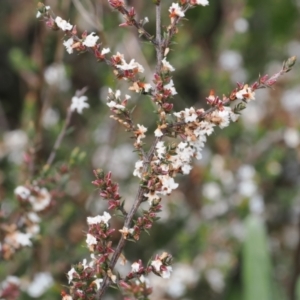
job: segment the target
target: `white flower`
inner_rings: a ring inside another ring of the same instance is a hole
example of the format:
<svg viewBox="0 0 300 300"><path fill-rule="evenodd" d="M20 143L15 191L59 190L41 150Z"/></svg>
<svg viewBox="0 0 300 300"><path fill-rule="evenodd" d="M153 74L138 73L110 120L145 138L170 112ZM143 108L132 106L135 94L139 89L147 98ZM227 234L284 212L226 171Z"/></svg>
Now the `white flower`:
<svg viewBox="0 0 300 300"><path fill-rule="evenodd" d="M133 175L138 177L140 178L142 177L143 161L144 160L140 160L135 163L135 168L133 174Z"/></svg>
<svg viewBox="0 0 300 300"><path fill-rule="evenodd" d="M236 94L237 99L243 100L244 99L248 101L251 100L255 100L255 93L256 92L252 91L251 87L248 86L248 84L245 84L242 90L239 90Z"/></svg>
<svg viewBox="0 0 300 300"><path fill-rule="evenodd" d="M160 268L162 265L162 264L161 260L157 259L155 261L154 259L151 263L151 267L152 265L156 271L159 272L160 272Z"/></svg>
<svg viewBox="0 0 300 300"><path fill-rule="evenodd" d="M157 194L156 192L150 192L146 194L143 195L149 199L147 200L150 206L153 204L153 201L158 200L160 200L160 198Z"/></svg>
<svg viewBox="0 0 300 300"><path fill-rule="evenodd" d="M23 199L27 199L30 195L31 194L30 190L23 186L18 186L14 191L15 195L16 195L22 198Z"/></svg>
<svg viewBox="0 0 300 300"><path fill-rule="evenodd" d="M172 267L170 266L166 266L165 269L164 268L161 272L161 277L165 279L171 278L170 277L172 271Z"/></svg>
<svg viewBox="0 0 300 300"><path fill-rule="evenodd" d="M93 32L87 36L82 44L86 46L87 47L93 47L95 46L97 41L99 38L99 36L95 35L95 33Z"/></svg>
<svg viewBox="0 0 300 300"><path fill-rule="evenodd" d="M73 267L67 274L69 281L68 280L69 284L70 284L73 279L73 275L76 273L77 275L77 273Z"/></svg>
<svg viewBox="0 0 300 300"><path fill-rule="evenodd" d="M200 5L205 6L209 5L209 4L208 0L190 0L191 5Z"/></svg>
<svg viewBox="0 0 300 300"><path fill-rule="evenodd" d="M89 108L89 104L85 102L88 98L85 96L81 96L79 97L76 96L72 97L72 102L70 107L71 111L77 110L78 113L81 114L84 108Z"/></svg>
<svg viewBox="0 0 300 300"><path fill-rule="evenodd" d="M100 224L102 222L106 224L108 227L108 222L111 218L111 215L109 213L105 212L104 212L103 216L99 215L94 217L87 217L87 223L90 225L96 224Z"/></svg>
<svg viewBox="0 0 300 300"><path fill-rule="evenodd" d="M27 288L27 292L31 298L42 298L44 297L40 297L53 285L54 281L53 278L50 273L46 272L35 273L33 280L29 285Z"/></svg>
<svg viewBox="0 0 300 300"><path fill-rule="evenodd" d="M224 109L222 110L216 110L210 115L217 120L217 122L216 124L222 129L228 126L230 122L230 116L231 108L229 107L224 107Z"/></svg>
<svg viewBox="0 0 300 300"><path fill-rule="evenodd" d="M175 71L175 69L166 59L165 57L162 61L163 66L163 70L168 71L166 72L171 72Z"/></svg>
<svg viewBox="0 0 300 300"><path fill-rule="evenodd" d="M172 191L178 187L178 183L175 183L174 179L168 175L160 175L158 176L161 182L162 186L161 192L160 190L159 192L160 194L165 195L169 195Z"/></svg>
<svg viewBox="0 0 300 300"><path fill-rule="evenodd" d="M137 123L138 130L135 132L137 136L137 144L140 144L141 143L141 139L145 138L145 132L147 132L147 128L145 126L138 124Z"/></svg>
<svg viewBox="0 0 300 300"><path fill-rule="evenodd" d="M125 106L117 103L115 101L111 101L107 103L107 106L111 108L111 109L115 108L116 109L124 110L125 108Z"/></svg>
<svg viewBox="0 0 300 300"><path fill-rule="evenodd" d="M165 148L164 143L163 141L159 141L156 146L157 157L161 159L162 159L166 152L166 146Z"/></svg>
<svg viewBox="0 0 300 300"><path fill-rule="evenodd" d="M70 54L74 53L73 52L73 50L72 46L74 43L74 41L72 37L70 38L66 41L63 42L63 44L66 48L66 51Z"/></svg>
<svg viewBox="0 0 300 300"><path fill-rule="evenodd" d="M170 90L171 94L172 95L176 95L177 93L177 92L174 86L173 80L170 80L170 82L168 84L164 85L164 89L169 90Z"/></svg>
<svg viewBox="0 0 300 300"><path fill-rule="evenodd" d="M92 282L97 286L97 290L101 289L100 288L100 286L103 281L103 279L101 278L98 278Z"/></svg>
<svg viewBox="0 0 300 300"><path fill-rule="evenodd" d="M73 27L73 25L72 25L65 20L64 21L61 17L57 16L55 20L55 22L59 28L60 28L64 31L68 31L72 29Z"/></svg>
<svg viewBox="0 0 300 300"><path fill-rule="evenodd" d="M137 69L138 71L138 72L142 73L144 72L144 68L139 63L135 62L135 59L132 59L129 63L128 65L125 61L124 59L123 64L119 65L116 65L116 67L122 70L130 70Z"/></svg>
<svg viewBox="0 0 300 300"><path fill-rule="evenodd" d="M110 48L103 48L101 52L101 55L106 55L104 54L110 53Z"/></svg>
<svg viewBox="0 0 300 300"><path fill-rule="evenodd" d="M160 128L157 128L154 132L154 133L156 137L160 137L164 134L163 133Z"/></svg>
<svg viewBox="0 0 300 300"><path fill-rule="evenodd" d="M136 262L131 265L132 271L133 272L138 272L140 267L139 263Z"/></svg>
<svg viewBox="0 0 300 300"><path fill-rule="evenodd" d="M179 17L183 17L185 16L184 13L178 3L172 3L172 5L169 9L170 14L171 12L171 17L177 16Z"/></svg>
<svg viewBox="0 0 300 300"><path fill-rule="evenodd" d="M96 245L97 243L97 242L96 238L92 235L88 233L87 235L86 242L88 246Z"/></svg>
<svg viewBox="0 0 300 300"><path fill-rule="evenodd" d="M51 196L47 189L45 188L40 188L36 187L33 194L32 192L28 200L31 204L34 211L41 211L48 207L51 201Z"/></svg>

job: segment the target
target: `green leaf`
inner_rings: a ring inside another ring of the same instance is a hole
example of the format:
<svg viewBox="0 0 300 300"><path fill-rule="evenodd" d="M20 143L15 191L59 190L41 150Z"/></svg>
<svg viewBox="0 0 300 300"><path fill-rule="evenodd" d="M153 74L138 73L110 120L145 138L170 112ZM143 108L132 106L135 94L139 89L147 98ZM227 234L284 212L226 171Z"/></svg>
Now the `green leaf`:
<svg viewBox="0 0 300 300"><path fill-rule="evenodd" d="M271 276L270 253L268 247L267 236L265 226L260 217L253 215L249 215L245 221L245 226L246 234L243 249L242 263L243 297L244 300L271 300Z"/></svg>

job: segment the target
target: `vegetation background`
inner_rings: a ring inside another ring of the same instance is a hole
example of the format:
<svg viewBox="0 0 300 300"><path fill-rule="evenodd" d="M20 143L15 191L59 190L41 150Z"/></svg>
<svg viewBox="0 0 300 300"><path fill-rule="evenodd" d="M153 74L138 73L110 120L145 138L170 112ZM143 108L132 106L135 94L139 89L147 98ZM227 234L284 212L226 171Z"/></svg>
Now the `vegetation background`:
<svg viewBox="0 0 300 300"><path fill-rule="evenodd" d="M180 177L180 189L164 200L161 218L152 229L150 236L144 235L140 242L127 245L125 256L131 262L141 257L146 263L157 251L166 250L174 255L174 271L170 280L152 277L153 299L245 300L300 299L297 284L300 271L300 163L299 115L300 111L300 80L299 63L294 70L279 80L274 89L256 91L256 101L249 104L241 119L224 130L218 130L210 138L201 161L197 161L190 175ZM111 119L105 101L108 87L129 93L127 85L116 80L108 66L96 63L93 57L87 53L81 55L65 53L62 32L51 32L42 22L35 18L37 1L1 0L0 7L0 209L7 214L16 209L18 203L13 193L14 188L25 181L26 167L22 161L22 151L36 151L38 166L43 166L61 129L70 101L76 90L88 86L89 108L82 115L74 114L72 118L72 128L58 152L55 164L68 160L74 148L78 147L87 154L63 184L65 192L48 212L42 215L41 235L32 248L21 249L11 261L0 261L0 282L8 275L19 276L24 282L24 290L19 299L58 299L61 289L67 285L66 274L73 264L89 256L85 245L86 217L101 213L108 208L90 182L94 179L92 170L98 168L113 172L113 178L120 182L122 195L129 207L138 186L138 180L131 175L137 158L128 135ZM174 79L178 94L173 100L177 111L191 106L205 107L205 99L212 88L220 96L227 94L235 87L236 82L252 82L261 74L272 74L280 70L282 62L292 55L300 56L300 0L210 0L209 7L198 7L188 12L180 27L168 58L175 68ZM113 12L105 0L50 0L45 2L58 15L77 25L79 31L97 32L105 46L125 54L126 59L134 58L145 67L145 76L150 82L155 63L155 52L152 46L139 37L133 28L118 28L123 19L117 12ZM133 95L132 101L136 103L135 119L153 132L156 124L153 105L147 96ZM135 7L140 18L147 16L151 22L145 25L149 32L155 33L154 4L150 1L130 0L127 5ZM29 288L35 274L49 271L53 280L50 288L34 295ZM164 9L163 24L167 25L169 21L167 10L172 1L162 1ZM112 293L104 299L121 299L119 295ZM113 226L122 227L121 220L115 219Z"/></svg>

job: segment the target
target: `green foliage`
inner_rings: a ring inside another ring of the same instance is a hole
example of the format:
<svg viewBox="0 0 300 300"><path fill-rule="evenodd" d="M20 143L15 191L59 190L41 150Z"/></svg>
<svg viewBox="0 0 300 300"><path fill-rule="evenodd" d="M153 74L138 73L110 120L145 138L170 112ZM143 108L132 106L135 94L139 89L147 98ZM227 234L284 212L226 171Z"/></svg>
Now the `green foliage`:
<svg viewBox="0 0 300 300"><path fill-rule="evenodd" d="M243 287L243 300L269 300L273 299L271 291L271 267L270 252L268 248L268 241L265 226L262 220L258 216L250 215L245 219L245 226L246 234L243 249L242 267Z"/></svg>

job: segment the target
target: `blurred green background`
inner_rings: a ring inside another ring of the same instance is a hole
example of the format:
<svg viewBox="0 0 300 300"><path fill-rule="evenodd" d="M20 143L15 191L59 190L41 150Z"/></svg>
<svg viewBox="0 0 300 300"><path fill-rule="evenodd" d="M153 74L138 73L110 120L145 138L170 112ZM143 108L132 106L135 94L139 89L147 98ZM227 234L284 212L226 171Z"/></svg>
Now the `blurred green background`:
<svg viewBox="0 0 300 300"><path fill-rule="evenodd" d="M150 236L144 235L139 242L126 247L125 254L130 263L140 258L146 263L151 256L162 250L169 251L174 257L173 274L168 281L154 276L149 279L153 288L153 299L246 300L300 299L300 287L297 283L300 271L300 189L300 138L299 134L300 94L300 69L297 63L292 71L280 79L274 88L256 91L256 101L249 104L241 119L224 130L216 130L207 143L202 160L196 161L191 174L177 179L181 187L163 201L161 219L154 225ZM15 187L39 176L39 171L45 163L63 123L70 101L76 90L87 86L90 109L84 110L83 115L73 114L71 122L72 128L58 151L54 167L58 167L69 158L75 147L87 154L62 185L64 194L59 196L51 209L42 215L41 232L31 248L22 249L10 261L0 261L0 282L9 274L22 278L22 293L18 299L58 299L60 291L67 285L66 274L73 264L90 255L85 245L86 217L101 213L108 208L91 183L94 178L92 170L98 168L113 172L113 178L120 182L120 192L129 208L138 187L138 180L131 175L136 158L129 135L111 118L105 102L108 88L117 89L129 94L127 83L116 80L110 68L102 63L97 63L90 53L69 55L63 50L63 33L50 31L42 21L35 18L37 1L1 0L0 7L0 204L4 222L17 207L18 203L13 193ZM300 0L294 0L234 0L210 0L210 5L189 10L174 40L168 59L175 68L174 81L178 94L173 100L177 111L191 106L206 107L205 100L212 88L218 95L229 94L237 82L251 83L261 74L272 74L280 70L283 61L294 54L300 56ZM151 45L139 37L133 28L118 28L123 19L117 12L113 12L105 0L50 0L45 3L58 15L76 25L79 31L97 32L104 46L125 54L126 61L134 58L145 67L145 77L150 83L155 65L155 51ZM157 128L153 105L147 96L130 94L136 122L145 125L150 133ZM149 17L150 22L144 26L151 34L155 32L155 11L152 1L130 0L127 5L135 7L139 18ZM37 273L51 273L50 288L35 293L29 290ZM24 152L35 152L36 168L30 171L23 159ZM168 8L173 1L162 1L164 26L168 25ZM119 294L107 294L106 299L122 299ZM115 217L112 226L122 228L122 222Z"/></svg>

